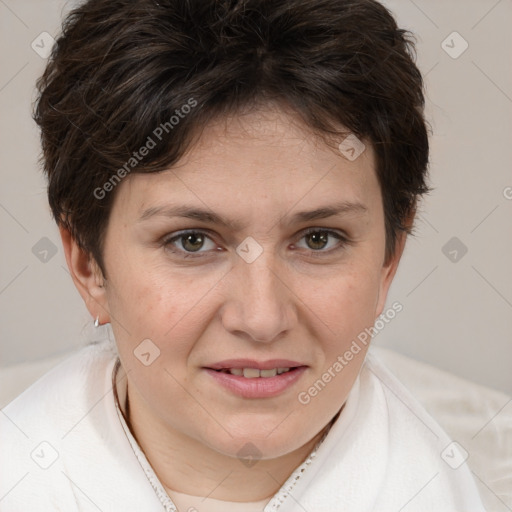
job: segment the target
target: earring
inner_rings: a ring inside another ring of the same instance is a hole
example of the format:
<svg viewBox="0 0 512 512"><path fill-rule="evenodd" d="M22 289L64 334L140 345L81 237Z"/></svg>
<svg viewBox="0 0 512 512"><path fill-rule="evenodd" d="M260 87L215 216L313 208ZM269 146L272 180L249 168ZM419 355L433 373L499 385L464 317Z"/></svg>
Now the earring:
<svg viewBox="0 0 512 512"><path fill-rule="evenodd" d="M94 322L94 327L96 328L100 325L99 322L99 316L97 316Z"/></svg>

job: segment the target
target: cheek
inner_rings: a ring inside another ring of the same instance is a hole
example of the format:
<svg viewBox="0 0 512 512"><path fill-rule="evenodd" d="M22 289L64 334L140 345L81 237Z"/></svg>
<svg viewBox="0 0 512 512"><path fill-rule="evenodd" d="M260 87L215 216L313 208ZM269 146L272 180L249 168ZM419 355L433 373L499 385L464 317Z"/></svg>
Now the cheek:
<svg viewBox="0 0 512 512"><path fill-rule="evenodd" d="M308 293L305 288L301 294L304 298L304 302L326 327L330 337L338 344L356 335L365 328L373 325L374 318L379 295L380 275L375 266L365 265L354 265L340 270L338 275L332 277Z"/></svg>
<svg viewBox="0 0 512 512"><path fill-rule="evenodd" d="M191 274L171 272L163 268L142 267L143 271L126 270L125 272L118 272L112 280L113 286L108 298L113 330L120 350L129 355L145 339L151 339L163 354L172 349L172 362L184 359L190 350L191 340L198 338L208 313L208 293L218 280L218 276L210 276L199 279Z"/></svg>
<svg viewBox="0 0 512 512"><path fill-rule="evenodd" d="M307 411L310 417L323 418L323 421L328 421L347 397L359 372L371 340L367 329L373 325L374 313L378 295L379 283L378 272L369 268L354 267L350 271L346 271L323 287L319 287L309 300L314 312L320 320L319 329L315 334L316 342L316 358L319 363L311 377L301 389L297 397L299 410Z"/></svg>

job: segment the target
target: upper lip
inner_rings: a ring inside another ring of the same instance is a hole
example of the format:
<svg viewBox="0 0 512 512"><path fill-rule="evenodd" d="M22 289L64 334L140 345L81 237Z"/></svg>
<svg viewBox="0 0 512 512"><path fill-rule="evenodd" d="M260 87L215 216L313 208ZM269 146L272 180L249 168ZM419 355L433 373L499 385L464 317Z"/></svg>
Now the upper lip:
<svg viewBox="0 0 512 512"><path fill-rule="evenodd" d="M212 364L204 367L207 368L216 370L236 368L251 368L263 370L278 368L289 368L293 367L308 366L299 362L286 359L275 359L263 361L258 361L250 359L229 359Z"/></svg>

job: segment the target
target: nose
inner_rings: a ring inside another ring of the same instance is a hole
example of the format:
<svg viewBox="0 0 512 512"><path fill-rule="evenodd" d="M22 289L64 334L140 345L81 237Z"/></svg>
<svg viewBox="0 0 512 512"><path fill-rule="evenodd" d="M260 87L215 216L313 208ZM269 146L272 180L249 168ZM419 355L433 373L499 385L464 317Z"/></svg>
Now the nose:
<svg viewBox="0 0 512 512"><path fill-rule="evenodd" d="M224 328L233 335L262 343L269 343L281 337L292 328L297 317L294 299L295 295L287 282L287 275L282 265L276 264L272 255L267 256L265 250L254 262L248 263L240 258L224 283L225 301L221 309L221 317Z"/></svg>

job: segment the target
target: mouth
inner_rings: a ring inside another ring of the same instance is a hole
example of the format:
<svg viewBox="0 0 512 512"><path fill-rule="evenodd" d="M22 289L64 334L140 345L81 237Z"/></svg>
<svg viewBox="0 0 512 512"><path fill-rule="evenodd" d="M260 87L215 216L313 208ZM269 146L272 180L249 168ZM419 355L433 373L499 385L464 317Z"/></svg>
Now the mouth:
<svg viewBox="0 0 512 512"><path fill-rule="evenodd" d="M294 386L309 366L294 361L276 360L259 363L254 361L238 361L227 361L203 368L221 388L244 398L270 398L280 395Z"/></svg>
<svg viewBox="0 0 512 512"><path fill-rule="evenodd" d="M215 370L214 371L231 374L231 375L242 376L245 378L269 378L286 373L293 371L299 367L281 367L261 370L257 368L252 368L226 368Z"/></svg>

